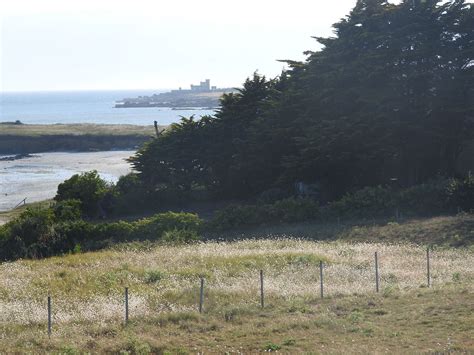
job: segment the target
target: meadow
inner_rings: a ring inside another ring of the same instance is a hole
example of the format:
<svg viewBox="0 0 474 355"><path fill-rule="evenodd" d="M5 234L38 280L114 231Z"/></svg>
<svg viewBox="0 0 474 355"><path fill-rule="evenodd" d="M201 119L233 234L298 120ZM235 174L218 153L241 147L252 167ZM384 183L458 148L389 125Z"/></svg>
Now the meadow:
<svg viewBox="0 0 474 355"><path fill-rule="evenodd" d="M474 269L474 251L470 248L448 248L434 247L431 252L431 288L427 287L426 262L426 247L408 243L392 244L379 243L322 242L285 238L226 242L209 241L190 245L124 244L105 251L73 254L41 260L23 260L0 264L0 348L7 352L40 352L73 353L80 352L177 353L215 352L244 353L273 350L288 352L315 351L364 353L369 352L474 351L474 343L471 332L474 326ZM47 294L52 296L53 323L51 339L47 335ZM380 292L375 292L374 251L379 254ZM259 289L259 269L264 272L265 308L260 308ZM203 314L198 313L200 276L205 278ZM124 324L124 287L129 287L129 324ZM319 262L324 262L324 299L320 299Z"/></svg>

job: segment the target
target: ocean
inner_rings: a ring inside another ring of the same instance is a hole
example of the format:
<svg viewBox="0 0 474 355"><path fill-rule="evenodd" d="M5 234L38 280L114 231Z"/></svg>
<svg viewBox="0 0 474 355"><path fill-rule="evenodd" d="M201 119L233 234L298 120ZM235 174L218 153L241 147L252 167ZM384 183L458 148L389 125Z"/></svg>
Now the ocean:
<svg viewBox="0 0 474 355"><path fill-rule="evenodd" d="M82 91L60 92L0 92L0 122L19 121L26 124L53 124L84 123L152 125L155 120L161 125L167 125L179 121L181 116L188 117L194 114L196 118L205 115L213 114L212 110L191 109L185 110L173 110L169 108L114 108L115 102L127 97L147 96L164 91L142 90L122 91Z"/></svg>

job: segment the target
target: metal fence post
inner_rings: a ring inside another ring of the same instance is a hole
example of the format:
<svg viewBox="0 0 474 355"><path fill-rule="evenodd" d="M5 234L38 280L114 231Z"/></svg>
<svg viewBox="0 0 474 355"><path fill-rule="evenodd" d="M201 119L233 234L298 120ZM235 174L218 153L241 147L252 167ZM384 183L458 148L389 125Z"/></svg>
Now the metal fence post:
<svg viewBox="0 0 474 355"><path fill-rule="evenodd" d="M263 274L263 270L260 270L260 299L261 307L264 308L264 283Z"/></svg>

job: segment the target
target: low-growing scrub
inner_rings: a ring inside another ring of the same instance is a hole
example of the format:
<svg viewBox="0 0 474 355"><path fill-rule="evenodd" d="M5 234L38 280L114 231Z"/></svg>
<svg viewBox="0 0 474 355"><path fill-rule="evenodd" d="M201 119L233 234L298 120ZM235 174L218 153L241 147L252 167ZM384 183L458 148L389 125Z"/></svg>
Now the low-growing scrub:
<svg viewBox="0 0 474 355"><path fill-rule="evenodd" d="M371 218L386 217L399 215L410 216L421 216L438 215L444 213L450 213L462 211L469 212L474 208L474 178L470 175L464 179L447 179L439 178L426 183L405 188L398 188L378 186L372 187L366 187L360 190L347 194L340 199L332 202L325 206L322 212L326 217Z"/></svg>
<svg viewBox="0 0 474 355"><path fill-rule="evenodd" d="M292 223L315 219L319 216L320 210L319 206L314 200L306 198L303 199L290 198L278 201L271 204L241 205L231 205L224 209L217 212L213 218L208 224L208 228L218 231L251 226L263 225L273 223Z"/></svg>
<svg viewBox="0 0 474 355"><path fill-rule="evenodd" d="M197 215L186 213L178 213L170 212L158 214L135 222L120 221L108 223L94 223L71 217L77 217L76 213L73 213L63 205L60 209L55 207L40 209L28 209L16 219L0 227L0 260L12 260L20 258L39 258L71 252L100 249L117 243L135 241L139 240L162 241L166 243L188 243L199 239L199 233L202 222ZM60 213L56 213L59 209Z"/></svg>

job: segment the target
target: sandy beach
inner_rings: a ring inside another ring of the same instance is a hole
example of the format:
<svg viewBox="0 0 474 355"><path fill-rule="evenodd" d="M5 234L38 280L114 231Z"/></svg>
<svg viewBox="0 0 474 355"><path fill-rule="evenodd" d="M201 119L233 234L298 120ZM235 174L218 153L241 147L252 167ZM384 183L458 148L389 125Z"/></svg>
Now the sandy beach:
<svg viewBox="0 0 474 355"><path fill-rule="evenodd" d="M35 154L31 157L12 161L0 161L0 211L6 211L12 209L25 197L29 203L53 198L56 193L58 184L77 173L93 170L97 170L104 179L114 182L121 176L131 171L130 164L124 160L132 155L135 151L107 151L103 152L68 153L62 152Z"/></svg>

